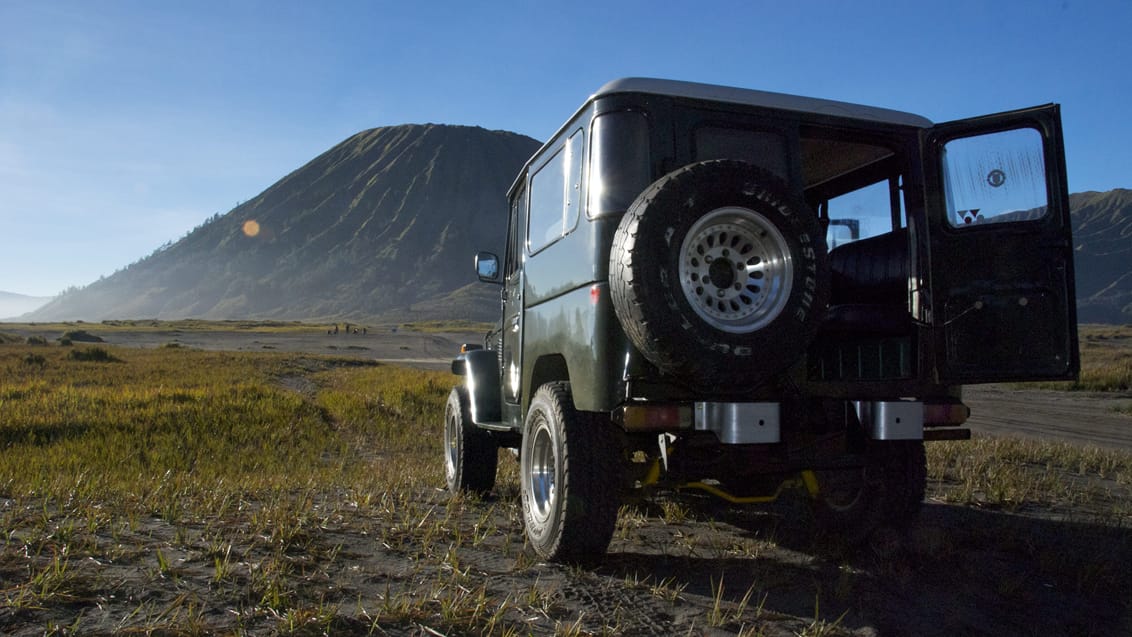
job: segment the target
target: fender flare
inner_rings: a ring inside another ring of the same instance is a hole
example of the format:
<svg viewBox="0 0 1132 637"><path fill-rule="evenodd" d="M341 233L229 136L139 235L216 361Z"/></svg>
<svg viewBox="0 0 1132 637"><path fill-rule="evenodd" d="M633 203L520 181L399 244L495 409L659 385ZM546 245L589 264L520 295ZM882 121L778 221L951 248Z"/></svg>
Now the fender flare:
<svg viewBox="0 0 1132 637"><path fill-rule="evenodd" d="M471 416L472 422L478 425L500 422L502 418L501 401L501 391L498 353L492 350L479 349L463 353L452 362L452 373L466 377L464 383L468 390Z"/></svg>

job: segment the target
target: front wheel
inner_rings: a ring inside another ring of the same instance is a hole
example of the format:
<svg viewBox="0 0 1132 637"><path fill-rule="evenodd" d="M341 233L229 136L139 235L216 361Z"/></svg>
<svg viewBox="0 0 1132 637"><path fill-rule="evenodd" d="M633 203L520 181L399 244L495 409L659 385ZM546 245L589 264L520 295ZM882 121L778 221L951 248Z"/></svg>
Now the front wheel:
<svg viewBox="0 0 1132 637"><path fill-rule="evenodd" d="M612 538L620 502L620 449L611 424L593 414L576 411L568 383L558 382L541 386L532 399L524 427L520 460L521 491L526 535L533 548L545 560L559 562L585 562L600 559Z"/></svg>
<svg viewBox="0 0 1132 637"><path fill-rule="evenodd" d="M497 446L487 433L477 428L471 420L468 391L464 386L456 386L450 392L445 411L444 441L445 445L445 469L448 488L453 494L463 492L485 495L494 487L498 460Z"/></svg>

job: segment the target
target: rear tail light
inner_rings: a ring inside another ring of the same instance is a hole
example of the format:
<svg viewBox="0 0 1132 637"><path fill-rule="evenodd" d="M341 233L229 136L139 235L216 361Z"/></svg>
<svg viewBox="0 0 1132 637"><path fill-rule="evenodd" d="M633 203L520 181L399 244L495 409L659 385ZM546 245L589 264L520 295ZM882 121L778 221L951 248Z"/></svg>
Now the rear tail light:
<svg viewBox="0 0 1132 637"><path fill-rule="evenodd" d="M651 404L633 404L621 407L618 412L620 423L625 430L630 432L651 431L672 431L682 429L690 429L693 424L693 411L691 405Z"/></svg>

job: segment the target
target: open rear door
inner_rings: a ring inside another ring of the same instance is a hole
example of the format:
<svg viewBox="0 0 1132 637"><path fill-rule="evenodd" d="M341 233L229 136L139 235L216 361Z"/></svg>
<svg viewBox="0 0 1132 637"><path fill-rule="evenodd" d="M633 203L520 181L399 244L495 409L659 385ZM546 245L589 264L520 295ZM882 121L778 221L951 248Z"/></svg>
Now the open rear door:
<svg viewBox="0 0 1132 637"><path fill-rule="evenodd" d="M931 319L937 352L937 373L941 382L959 384L988 382L1069 379L1076 377L1079 368L1069 207L1059 109L1056 104L943 124L925 132L923 142L930 248Z"/></svg>

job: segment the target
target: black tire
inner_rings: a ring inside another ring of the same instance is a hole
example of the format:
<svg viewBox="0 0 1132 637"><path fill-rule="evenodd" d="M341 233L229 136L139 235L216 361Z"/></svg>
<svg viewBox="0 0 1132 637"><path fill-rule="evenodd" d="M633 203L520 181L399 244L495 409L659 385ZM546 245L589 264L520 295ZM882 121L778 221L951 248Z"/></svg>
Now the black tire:
<svg viewBox="0 0 1132 637"><path fill-rule="evenodd" d="M488 433L475 427L471 420L468 391L465 386L456 386L450 392L445 410L445 428L444 432L446 477L449 490L453 493L472 493L483 496L490 492L495 484L498 460L497 445Z"/></svg>
<svg viewBox="0 0 1132 637"><path fill-rule="evenodd" d="M598 561L605 554L614 531L621 494L620 448L611 423L592 413L576 411L568 383L558 382L541 386L532 398L524 427L520 463L520 478L525 530L528 540L539 556L549 561L573 563Z"/></svg>
<svg viewBox="0 0 1132 637"><path fill-rule="evenodd" d="M875 529L883 525L898 528L906 527L918 518L926 488L926 458L922 441L894 441L890 442L871 442L866 457L866 466L860 469L818 472L819 495L811 502L819 531L839 537L849 544L858 544L866 540Z"/></svg>
<svg viewBox="0 0 1132 637"><path fill-rule="evenodd" d="M717 160L688 165L656 181L635 200L616 230L610 258L609 282L614 309L631 343L661 371L699 385L755 384L795 363L812 340L825 313L829 291L829 265L824 236L816 215L803 203L794 199L776 177L750 164L731 160Z"/></svg>

